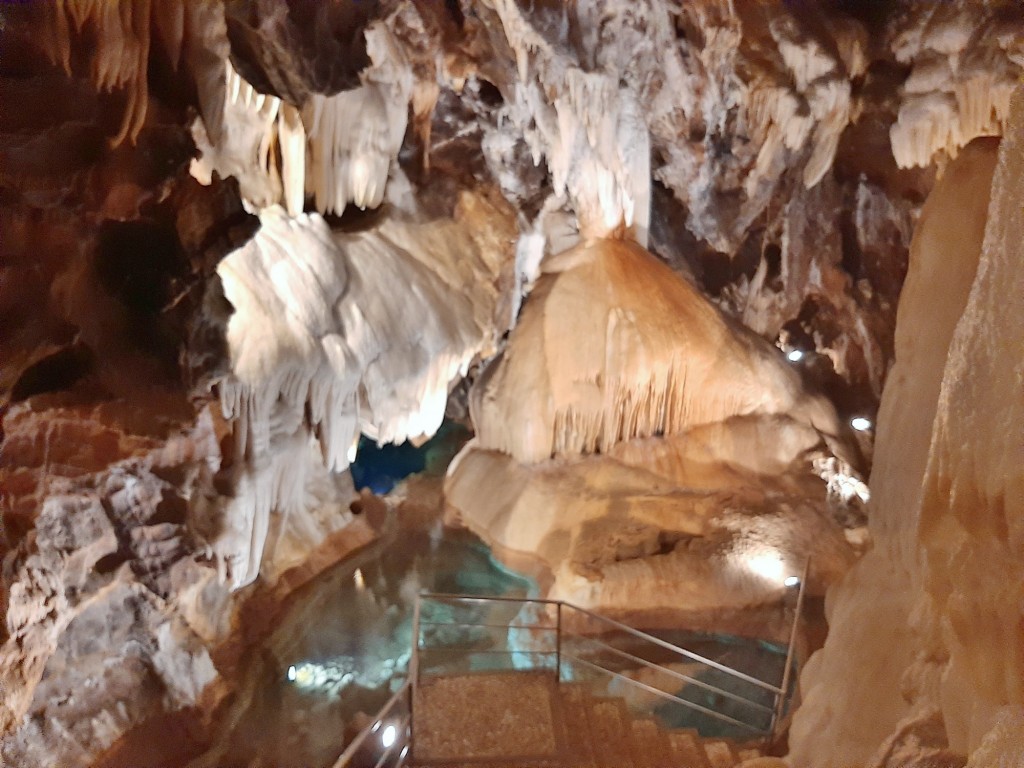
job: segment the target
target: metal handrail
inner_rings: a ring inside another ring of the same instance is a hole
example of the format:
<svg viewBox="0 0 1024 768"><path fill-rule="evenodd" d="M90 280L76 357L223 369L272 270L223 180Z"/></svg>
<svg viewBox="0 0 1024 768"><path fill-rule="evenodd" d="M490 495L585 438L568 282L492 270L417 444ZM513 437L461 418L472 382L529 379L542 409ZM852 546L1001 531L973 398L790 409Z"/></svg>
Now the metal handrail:
<svg viewBox="0 0 1024 768"><path fill-rule="evenodd" d="M380 757L375 764L373 768L383 768L386 762L393 754L406 746L397 739L389 746L385 748ZM400 722L399 731L404 733L411 723L411 713Z"/></svg>
<svg viewBox="0 0 1024 768"><path fill-rule="evenodd" d="M574 634L570 635L592 644L599 645L617 655L668 675L686 683L692 684L713 693L735 701L744 705L750 706L770 713L774 711L773 707L762 704L753 700L717 687L664 666L647 660L634 654L629 653L596 639Z"/></svg>
<svg viewBox="0 0 1024 768"><path fill-rule="evenodd" d="M769 740L774 740L777 735L777 730L782 721L787 693L789 688L792 671L796 642L810 565L809 557L805 564L800 583L791 631L784 668L781 692L776 699L775 707L772 718Z"/></svg>
<svg viewBox="0 0 1024 768"><path fill-rule="evenodd" d="M592 668L642 689L718 720L763 736L770 745L776 737L783 717L793 669L796 643L809 567L808 559L801 579L787 651L781 688L623 623L562 600L555 599L460 595L448 593L421 592L415 606L413 655L410 665L410 681L413 702L419 675L418 654L422 651L441 651L442 647L420 647L420 625L476 626L516 628L527 630L556 631L556 651L521 651L533 655L556 656L555 673L560 682L563 659ZM665 673L671 676L747 706L771 713L769 728L761 728L661 690L621 673L566 652L563 645L563 637L574 637L603 647L622 657ZM706 666L771 693L774 701L771 707L722 689L615 647L598 639L576 632L567 632L564 627L563 609L574 611L595 621L623 632L630 636ZM421 603L424 599L436 602L537 604L556 607L555 625L499 625L463 622L421 622ZM410 713L410 744L414 741L412 731L414 720ZM490 653L511 654L517 651L491 651ZM463 649L470 654L486 652Z"/></svg>
<svg viewBox="0 0 1024 768"><path fill-rule="evenodd" d="M409 695L412 689L413 677L410 675L399 688L377 712L373 719L374 723L379 723L385 719L404 696ZM360 748L375 730L371 728L365 728L352 741L333 765L333 768L346 768ZM411 733L412 708L410 700L410 714L403 720L403 726L410 726ZM384 753L390 752L390 747Z"/></svg>
<svg viewBox="0 0 1024 768"><path fill-rule="evenodd" d="M767 729L760 728L741 721L664 691L624 675L570 654L564 655L574 662L582 664L609 675L616 677L644 690L687 707L701 712L721 721L744 728L756 734L763 735L768 733Z"/></svg>
<svg viewBox="0 0 1024 768"><path fill-rule="evenodd" d="M572 605L564 601L556 599L534 598L519 598L504 596L483 596L463 595L451 593L441 593L422 591L418 594L421 599L427 599L435 601L476 602L489 602L530 603L557 605L561 604Z"/></svg>
<svg viewBox="0 0 1024 768"><path fill-rule="evenodd" d="M782 689L759 679L738 671L657 637L630 626L562 600L533 598L520 598L479 596L464 596L447 593L436 593L422 592L419 598L438 601L475 602L506 602L522 604L542 604L553 605L577 612L616 628L639 639L652 643L673 652L713 668L776 694L782 693Z"/></svg>
<svg viewBox="0 0 1024 768"><path fill-rule="evenodd" d="M478 622L433 621L425 621L421 619L420 626L454 626L477 627L495 628L504 629L522 629L547 632L555 632L559 631L557 626L539 626L523 624L497 624Z"/></svg>
<svg viewBox="0 0 1024 768"><path fill-rule="evenodd" d="M662 647L663 648L706 665L734 677L745 681L774 693L782 693L780 688L705 657L625 624L566 602L566 607L612 626L635 637Z"/></svg>
<svg viewBox="0 0 1024 768"><path fill-rule="evenodd" d="M555 650L540 651L536 650L475 650L469 647L459 646L442 647L434 646L420 648L420 652L430 653L435 652L456 651L461 652L465 655L502 655L506 656L525 655L557 655L559 651Z"/></svg>

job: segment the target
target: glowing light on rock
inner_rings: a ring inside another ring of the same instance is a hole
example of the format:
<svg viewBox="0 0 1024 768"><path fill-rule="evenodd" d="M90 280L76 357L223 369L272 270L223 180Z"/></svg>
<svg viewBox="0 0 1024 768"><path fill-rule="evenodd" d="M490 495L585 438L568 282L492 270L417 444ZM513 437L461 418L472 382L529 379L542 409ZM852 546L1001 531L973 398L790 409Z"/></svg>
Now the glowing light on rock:
<svg viewBox="0 0 1024 768"><path fill-rule="evenodd" d="M779 581L783 581L784 565L780 556L777 552L765 552L750 557L747 561L747 565L750 570L759 575L768 579Z"/></svg>
<svg viewBox="0 0 1024 768"><path fill-rule="evenodd" d="M805 353L801 350L797 349L793 349L787 353L787 359L792 362L798 362L803 359Z"/></svg>
<svg viewBox="0 0 1024 768"><path fill-rule="evenodd" d="M785 578L784 585L788 587L793 587L799 585L800 581L799 577L793 576Z"/></svg>
<svg viewBox="0 0 1024 768"><path fill-rule="evenodd" d="M294 682L296 679L296 667L293 665L289 665L287 672L287 678L290 682Z"/></svg>
<svg viewBox="0 0 1024 768"><path fill-rule="evenodd" d="M384 729L381 735L381 744L386 749L391 747L395 742L397 734L397 730L394 725L387 725Z"/></svg>
<svg viewBox="0 0 1024 768"><path fill-rule="evenodd" d="M872 429L872 423L869 419L862 417L854 417L850 423L854 430L861 431L866 431Z"/></svg>

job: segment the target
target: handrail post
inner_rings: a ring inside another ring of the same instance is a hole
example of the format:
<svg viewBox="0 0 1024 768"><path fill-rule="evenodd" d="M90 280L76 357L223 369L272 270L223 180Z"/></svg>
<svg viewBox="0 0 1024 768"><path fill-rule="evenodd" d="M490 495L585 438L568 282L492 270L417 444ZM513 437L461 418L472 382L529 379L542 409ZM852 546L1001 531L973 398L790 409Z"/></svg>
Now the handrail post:
<svg viewBox="0 0 1024 768"><path fill-rule="evenodd" d="M409 690L410 694L409 705L409 748L410 758L414 757L415 707L419 677L420 624L422 595L417 594L414 606L412 634L412 648L408 672L410 680Z"/></svg>
<svg viewBox="0 0 1024 768"><path fill-rule="evenodd" d="M562 601L556 602L556 683L560 684L561 680L561 654L562 632Z"/></svg>
<svg viewBox="0 0 1024 768"><path fill-rule="evenodd" d="M777 738L777 730L781 724L792 673L793 662L804 597L809 570L810 558L807 558L800 582L784 667L780 693L776 693L776 703L768 736L770 742L765 746L770 746Z"/></svg>

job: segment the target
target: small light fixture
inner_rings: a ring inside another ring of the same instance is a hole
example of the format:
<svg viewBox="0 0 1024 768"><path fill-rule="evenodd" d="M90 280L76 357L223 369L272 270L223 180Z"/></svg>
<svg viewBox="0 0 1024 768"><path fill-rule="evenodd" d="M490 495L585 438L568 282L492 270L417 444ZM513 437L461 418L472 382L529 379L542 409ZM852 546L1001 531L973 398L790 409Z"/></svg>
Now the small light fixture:
<svg viewBox="0 0 1024 768"><path fill-rule="evenodd" d="M852 419L850 423L853 429L860 431L866 431L872 429L872 422L867 418L858 416Z"/></svg>
<svg viewBox="0 0 1024 768"><path fill-rule="evenodd" d="M290 682L294 682L296 679L296 668L294 665L290 665L287 670L287 678Z"/></svg>
<svg viewBox="0 0 1024 768"><path fill-rule="evenodd" d="M384 729L381 735L381 744L386 749L391 747L395 742L397 734L397 730L394 725L387 725Z"/></svg>
<svg viewBox="0 0 1024 768"><path fill-rule="evenodd" d="M400 758L405 758L408 753L409 749L409 745L405 745L402 749L400 753Z"/></svg>
<svg viewBox="0 0 1024 768"><path fill-rule="evenodd" d="M382 723L381 721L376 721L378 722L375 722L371 729L371 732L376 732L381 727Z"/></svg>
<svg viewBox="0 0 1024 768"><path fill-rule="evenodd" d="M785 579L784 584L786 587L790 587L797 586L800 582L799 577L795 576L790 576Z"/></svg>
<svg viewBox="0 0 1024 768"><path fill-rule="evenodd" d="M798 362L803 359L805 354L802 350L798 349L793 349L788 352L786 356L789 361L794 362Z"/></svg>

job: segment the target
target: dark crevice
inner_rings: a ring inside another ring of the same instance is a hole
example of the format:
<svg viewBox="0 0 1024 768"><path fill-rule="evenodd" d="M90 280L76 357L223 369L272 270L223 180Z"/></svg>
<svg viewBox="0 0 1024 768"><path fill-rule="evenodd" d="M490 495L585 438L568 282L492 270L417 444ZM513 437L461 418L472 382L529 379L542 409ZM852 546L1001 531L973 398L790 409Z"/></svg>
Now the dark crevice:
<svg viewBox="0 0 1024 768"><path fill-rule="evenodd" d="M92 370L94 359L93 352L83 345L72 344L40 360L23 371L12 388L10 398L12 402L19 402L35 395L68 389Z"/></svg>

